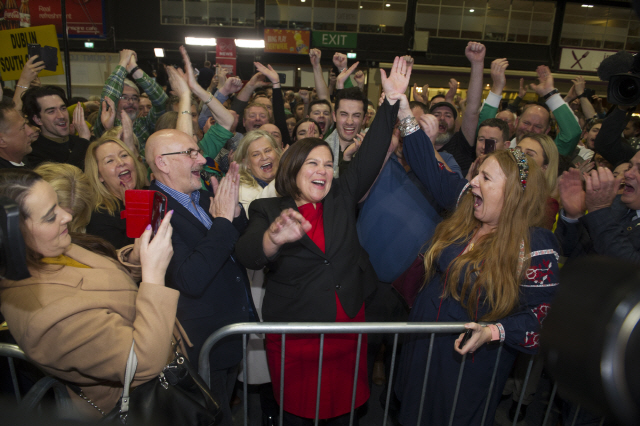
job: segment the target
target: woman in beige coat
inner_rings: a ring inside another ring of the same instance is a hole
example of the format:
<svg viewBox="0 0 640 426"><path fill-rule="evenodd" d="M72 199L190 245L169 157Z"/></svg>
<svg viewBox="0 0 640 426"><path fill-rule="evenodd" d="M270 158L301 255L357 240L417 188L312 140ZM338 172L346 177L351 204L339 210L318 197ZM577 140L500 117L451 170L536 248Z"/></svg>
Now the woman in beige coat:
<svg viewBox="0 0 640 426"><path fill-rule="evenodd" d="M20 281L0 280L0 308L16 341L30 359L49 374L79 386L86 397L92 400L99 409L106 413L113 409L122 391L126 361L134 338L138 364L132 387L155 378L172 357L172 344L180 334L176 328L175 316L179 292L164 286L165 270L172 255L170 211L150 243L151 229L146 230L140 240L139 249L124 248L118 254L121 261L127 260L130 266L141 263L142 282L138 288L127 270L114 259L96 254L73 243L67 228L72 216L58 206L56 193L50 185L34 172L22 170L1 170L0 175L0 195L17 201L20 211L20 227L25 241L27 261L31 277ZM100 416L100 412L71 392L81 412L88 416Z"/></svg>

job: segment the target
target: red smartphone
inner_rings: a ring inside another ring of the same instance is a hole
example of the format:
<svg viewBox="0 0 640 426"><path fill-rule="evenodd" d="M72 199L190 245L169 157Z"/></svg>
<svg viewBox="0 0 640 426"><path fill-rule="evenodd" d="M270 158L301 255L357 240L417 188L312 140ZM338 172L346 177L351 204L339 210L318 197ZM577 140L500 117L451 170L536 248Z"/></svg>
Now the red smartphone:
<svg viewBox="0 0 640 426"><path fill-rule="evenodd" d="M484 142L485 142L484 154L488 154L496 150L496 140L487 138Z"/></svg>
<svg viewBox="0 0 640 426"><path fill-rule="evenodd" d="M125 190L125 203L126 209L121 212L121 218L126 219L126 227L127 237L132 238L139 238L145 230L148 225L151 224L154 237L165 215L167 208L167 199L165 195L157 191L149 190Z"/></svg>

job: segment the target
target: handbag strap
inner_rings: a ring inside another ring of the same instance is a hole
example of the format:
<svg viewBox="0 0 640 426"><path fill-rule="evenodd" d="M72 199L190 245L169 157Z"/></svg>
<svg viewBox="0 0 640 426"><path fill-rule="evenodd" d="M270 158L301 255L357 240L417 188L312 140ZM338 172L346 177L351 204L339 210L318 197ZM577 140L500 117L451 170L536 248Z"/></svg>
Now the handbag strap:
<svg viewBox="0 0 640 426"><path fill-rule="evenodd" d="M137 367L138 360L135 351L135 338L132 343L129 355L126 366L123 388L122 399L120 410L120 418L124 421L126 421L126 417L129 410L130 394L130 386L135 374Z"/></svg>

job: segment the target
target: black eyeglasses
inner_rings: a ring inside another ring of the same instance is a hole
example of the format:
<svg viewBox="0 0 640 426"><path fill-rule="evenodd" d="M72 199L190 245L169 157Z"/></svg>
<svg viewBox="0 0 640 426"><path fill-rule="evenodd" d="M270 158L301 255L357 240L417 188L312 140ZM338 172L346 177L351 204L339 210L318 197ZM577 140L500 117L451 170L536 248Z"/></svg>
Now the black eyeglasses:
<svg viewBox="0 0 640 426"><path fill-rule="evenodd" d="M184 154L188 155L193 159L195 159L200 155L204 156L204 153L202 149L193 149L193 148L185 151L173 152L169 153L161 154L161 156L171 155Z"/></svg>

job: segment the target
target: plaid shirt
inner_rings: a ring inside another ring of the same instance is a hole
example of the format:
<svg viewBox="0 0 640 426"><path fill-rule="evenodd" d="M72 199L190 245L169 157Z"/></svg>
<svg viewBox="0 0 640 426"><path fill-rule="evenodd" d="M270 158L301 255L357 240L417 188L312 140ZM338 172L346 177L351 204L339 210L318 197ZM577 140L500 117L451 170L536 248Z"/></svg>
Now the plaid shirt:
<svg viewBox="0 0 640 426"><path fill-rule="evenodd" d="M141 155L144 156L144 149L146 141L155 128L155 124L157 120L165 111L165 104L168 98L161 87L145 73L143 71L143 76L135 81L149 97L153 106L147 117L137 117L133 124L133 131L140 143ZM101 99L108 97L112 99L117 108L118 103L123 90L124 80L128 73L125 67L118 65L106 81L101 95ZM102 110L102 105L101 103L98 112L98 118L94 127L94 133L99 138L106 130L102 124L100 117ZM116 118L114 126L122 125L120 120Z"/></svg>

